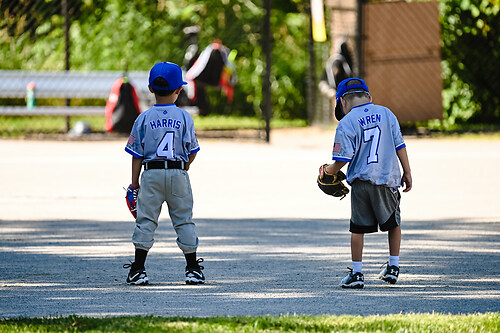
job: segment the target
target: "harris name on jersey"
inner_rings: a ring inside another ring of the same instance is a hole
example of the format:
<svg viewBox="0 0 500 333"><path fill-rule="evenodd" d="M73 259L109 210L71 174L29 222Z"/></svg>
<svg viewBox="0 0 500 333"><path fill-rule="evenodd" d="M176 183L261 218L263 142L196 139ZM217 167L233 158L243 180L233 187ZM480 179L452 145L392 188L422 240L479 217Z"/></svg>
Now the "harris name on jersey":
<svg viewBox="0 0 500 333"><path fill-rule="evenodd" d="M152 130L159 128L171 128L180 129L182 124L183 123L179 120L174 119L170 118L163 118L155 120L149 122L149 126L150 126Z"/></svg>

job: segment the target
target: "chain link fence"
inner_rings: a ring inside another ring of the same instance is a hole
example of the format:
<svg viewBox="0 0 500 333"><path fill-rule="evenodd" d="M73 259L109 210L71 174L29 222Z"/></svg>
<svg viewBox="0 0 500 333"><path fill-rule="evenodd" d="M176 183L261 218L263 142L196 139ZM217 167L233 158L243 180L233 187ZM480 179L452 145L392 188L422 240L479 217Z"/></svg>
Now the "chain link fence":
<svg viewBox="0 0 500 333"><path fill-rule="evenodd" d="M343 55L338 46L344 40L353 57L351 62L344 60L352 69L351 75L364 77L370 88L375 102L390 107L396 114L401 122L408 126L418 125L435 126L441 129L452 129L458 125L474 126L475 122L481 128L500 125L500 66L496 66L500 59L498 48L500 38L499 1L480 0L472 2L453 0L427 1L325 0L330 22L330 57L335 58ZM334 121L331 111L335 102L330 93L322 92L322 98L329 100L330 108L324 107L318 111L319 120ZM328 68L338 74L340 65ZM335 82L329 86L335 88Z"/></svg>
<svg viewBox="0 0 500 333"><path fill-rule="evenodd" d="M260 73L255 67L262 68L261 60L248 59L248 53L260 52L257 34L260 29L261 9L250 1L229 0L210 4L216 15L208 16L206 10L207 4L200 0L163 0L142 2L119 0L95 0L91 1L75 0L1 0L0 7L2 14L0 22L0 136L9 136L67 133L81 120L90 124L93 132L103 132L105 127L105 108L113 82L125 76L136 89L142 111L154 104L154 98L147 86L148 71L155 62L168 60L176 63L187 69L187 48L191 45L193 36L186 28L200 23L203 17L203 28L196 40L199 44L198 53L218 39L238 50L239 71L250 73L247 80L239 86L255 91L241 99L242 89L235 92L234 101L241 102L236 115L243 116L251 115L260 102ZM235 110L219 87L206 87L206 97L219 114L230 114ZM185 100L182 106L190 112L196 112L196 107ZM191 88L185 85L184 92L189 93Z"/></svg>
<svg viewBox="0 0 500 333"><path fill-rule="evenodd" d="M157 48L160 60L167 58L182 65L187 45L183 28L196 23L204 9L201 1L175 1L161 0L149 2L96 0L0 0L0 35L0 136L35 135L39 133L66 133L80 121L88 122L96 133L104 131L104 110L112 82L127 72L140 95L141 107L145 108L150 102L144 78L152 61L141 50ZM315 45L323 65L336 55L343 40L349 49L351 75L365 77L373 92L375 102L389 106L405 122L423 122L436 120L448 125L473 122L493 124L500 124L500 55L498 48L500 37L499 2L484 0L472 2L453 0L407 2L395 1L325 0L325 17L328 25L329 45ZM262 59L250 60L244 53L260 52L261 16L247 13L260 13L262 2L224 0L216 8L219 14L205 21L199 45L206 45L215 36L222 36L224 41L238 49L238 74L244 87L235 92L235 100L245 100L238 112L254 115L260 106L261 75L265 65ZM272 84L274 113L306 118L305 79L294 80L292 75L284 75L293 71L296 77L307 78L307 21L301 16L284 15L281 25L273 24L274 47ZM331 94L335 87L324 86L325 93L318 87L322 76L317 75L316 96L321 98L315 110L314 123L332 123L334 102ZM62 80L64 71L81 73L77 82ZM99 92L93 95L76 93L85 90L84 84ZM176 25L164 25L166 15L175 16ZM50 71L43 84L39 79L40 71ZM297 111L295 115L279 110L280 106ZM53 85L52 94L44 94L46 84ZM185 16L188 9L197 15ZM74 92L62 94L67 87ZM159 42L168 38L169 44ZM414 10L418 6L426 10ZM321 72L328 68L316 69Z"/></svg>
<svg viewBox="0 0 500 333"><path fill-rule="evenodd" d="M69 50L70 16L78 17L77 8L72 0L38 1L18 1L8 0L0 2L0 9L3 14L0 24L0 61L2 65L0 72L0 135L7 136L32 135L66 133L80 121L85 121L98 131L104 130L104 108L111 86L100 84L98 75L87 74L88 83L78 82L64 71L69 69ZM42 46L35 43L39 40L45 40L44 49L38 49Z"/></svg>

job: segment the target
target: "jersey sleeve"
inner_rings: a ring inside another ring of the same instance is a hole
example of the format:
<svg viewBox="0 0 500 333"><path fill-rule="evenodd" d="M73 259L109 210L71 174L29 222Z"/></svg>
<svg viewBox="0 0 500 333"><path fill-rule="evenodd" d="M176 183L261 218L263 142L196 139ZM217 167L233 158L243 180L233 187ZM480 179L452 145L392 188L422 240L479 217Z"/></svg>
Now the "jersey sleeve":
<svg viewBox="0 0 500 333"><path fill-rule="evenodd" d="M126 152L137 158L142 159L144 158L144 154L143 139L144 135L142 123L144 118L139 116L134 123L132 130L127 142L125 149Z"/></svg>
<svg viewBox="0 0 500 333"><path fill-rule="evenodd" d="M188 155L190 155L196 153L200 150L200 148L196 134L195 129L194 122L190 116L187 117L186 126L187 124L186 134L184 142L184 145L186 149Z"/></svg>
<svg viewBox="0 0 500 333"><path fill-rule="evenodd" d="M355 142L354 140L355 134L354 130L349 128L349 124L346 125L344 122L339 122L336 130L333 148L332 155L332 160L347 162L351 161L354 155L355 151Z"/></svg>
<svg viewBox="0 0 500 333"><path fill-rule="evenodd" d="M390 111L390 116L391 124L392 134L394 141L396 151L397 151L405 147L406 147L400 128L399 123L396 116L391 112Z"/></svg>

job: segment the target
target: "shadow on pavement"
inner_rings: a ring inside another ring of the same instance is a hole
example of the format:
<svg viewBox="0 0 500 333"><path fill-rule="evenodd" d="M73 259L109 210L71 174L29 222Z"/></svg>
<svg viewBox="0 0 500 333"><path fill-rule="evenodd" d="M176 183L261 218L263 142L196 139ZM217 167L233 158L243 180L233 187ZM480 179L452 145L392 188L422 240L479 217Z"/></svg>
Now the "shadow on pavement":
<svg viewBox="0 0 500 333"><path fill-rule="evenodd" d="M110 222L77 220L33 221L0 220L0 317L42 317L74 314L91 316L144 315L179 316L213 316L301 314L346 314L361 315L418 312L466 313L498 311L500 302L500 253L498 245L500 226L498 221L444 220L428 221L404 221L401 257L401 277L396 285L387 285L377 279L378 272L388 256L386 233L366 235L364 257L365 289L353 291L340 289L337 285L350 263L348 221L331 219L195 219L200 239L199 256L204 258L207 284L203 286L187 286L183 284L185 261L175 242L175 234L168 219L162 219L146 267L151 284L143 287L128 286L125 282L127 272L121 266L133 258L133 246L130 239L134 226L133 222Z"/></svg>

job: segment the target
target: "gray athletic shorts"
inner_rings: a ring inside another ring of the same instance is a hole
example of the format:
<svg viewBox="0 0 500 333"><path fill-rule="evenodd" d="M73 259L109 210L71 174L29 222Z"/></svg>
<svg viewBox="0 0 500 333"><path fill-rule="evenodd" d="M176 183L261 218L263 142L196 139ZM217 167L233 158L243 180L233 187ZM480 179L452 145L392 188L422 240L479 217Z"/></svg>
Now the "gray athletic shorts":
<svg viewBox="0 0 500 333"><path fill-rule="evenodd" d="M398 190L394 192L388 187L381 185L374 185L369 182L357 179L352 183L351 194L351 211L350 232L355 233L368 233L377 232L380 225L380 231L387 231L399 226L401 222L400 213L400 202L401 196Z"/></svg>

